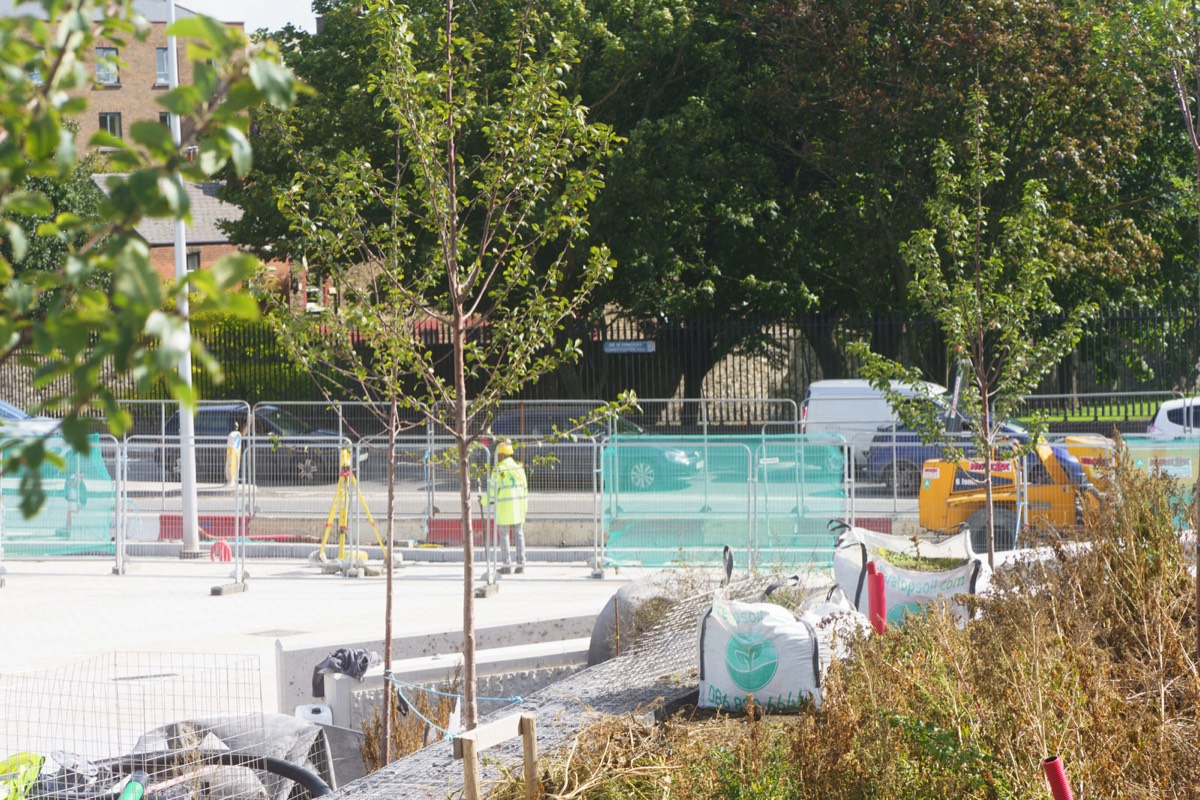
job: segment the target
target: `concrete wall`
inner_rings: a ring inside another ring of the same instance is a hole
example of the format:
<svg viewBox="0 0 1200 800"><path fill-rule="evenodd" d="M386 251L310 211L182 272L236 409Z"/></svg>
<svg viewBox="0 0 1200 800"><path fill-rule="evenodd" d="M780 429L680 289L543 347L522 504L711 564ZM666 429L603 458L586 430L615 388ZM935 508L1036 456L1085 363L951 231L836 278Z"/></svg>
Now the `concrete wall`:
<svg viewBox="0 0 1200 800"><path fill-rule="evenodd" d="M281 713L292 713L297 706L319 702L311 693L313 668L338 647L362 648L383 653L383 641L351 642L331 640L327 645L292 647L277 639L275 647L278 695L278 708ZM590 637L596 615L578 616L481 628L477 630L477 651L481 651ZM462 634L460 630L417 634L393 638L393 661L456 655L461 650ZM586 661L586 643L583 648ZM487 659L480 655L481 662Z"/></svg>

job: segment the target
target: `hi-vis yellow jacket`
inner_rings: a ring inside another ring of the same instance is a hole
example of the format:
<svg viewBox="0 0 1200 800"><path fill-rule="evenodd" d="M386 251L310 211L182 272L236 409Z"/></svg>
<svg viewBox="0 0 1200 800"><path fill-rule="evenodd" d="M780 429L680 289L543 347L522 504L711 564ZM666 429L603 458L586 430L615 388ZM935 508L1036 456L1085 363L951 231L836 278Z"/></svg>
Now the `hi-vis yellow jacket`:
<svg viewBox="0 0 1200 800"><path fill-rule="evenodd" d="M527 508L528 485L526 475L522 465L510 455L498 463L490 474L488 484L488 502L495 505L495 525L511 525L522 524L525 520Z"/></svg>

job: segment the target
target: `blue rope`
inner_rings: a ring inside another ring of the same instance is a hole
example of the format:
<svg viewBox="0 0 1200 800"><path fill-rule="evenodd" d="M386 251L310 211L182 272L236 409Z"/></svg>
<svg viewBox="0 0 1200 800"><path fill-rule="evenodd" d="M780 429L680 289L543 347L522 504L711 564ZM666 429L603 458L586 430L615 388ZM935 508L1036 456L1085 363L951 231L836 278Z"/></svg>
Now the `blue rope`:
<svg viewBox="0 0 1200 800"><path fill-rule="evenodd" d="M404 701L408 709L422 720L431 728L441 733L447 741L452 741L456 736L449 731L440 727L431 720L420 713L413 704L404 696L402 691L397 688L397 693Z"/></svg>
<svg viewBox="0 0 1200 800"><path fill-rule="evenodd" d="M417 690L432 695L451 698L463 699L464 695L456 693L447 693L405 682L395 677L394 673L387 671L385 674L385 678L398 685ZM524 700L519 696L511 697L477 697L476 701L504 702L509 703L520 703Z"/></svg>

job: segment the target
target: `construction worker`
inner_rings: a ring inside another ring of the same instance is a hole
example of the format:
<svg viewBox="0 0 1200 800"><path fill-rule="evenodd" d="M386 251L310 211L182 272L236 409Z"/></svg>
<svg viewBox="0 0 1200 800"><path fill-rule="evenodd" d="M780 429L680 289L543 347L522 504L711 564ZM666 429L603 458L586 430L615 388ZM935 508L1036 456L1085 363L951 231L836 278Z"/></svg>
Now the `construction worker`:
<svg viewBox="0 0 1200 800"><path fill-rule="evenodd" d="M232 429L227 437L227 442L225 468L226 482L227 486L233 486L237 483L239 472L239 467L242 450L244 420L235 417Z"/></svg>
<svg viewBox="0 0 1200 800"><path fill-rule="evenodd" d="M526 558L523 525L526 517L528 489L527 477L523 467L513 456L514 451L511 442L504 440L499 443L496 449L496 457L498 461L490 473L488 481L488 503L494 507L493 518L500 540L503 565L501 571L522 573ZM509 540L510 534L515 538L516 550L516 567L512 565Z"/></svg>

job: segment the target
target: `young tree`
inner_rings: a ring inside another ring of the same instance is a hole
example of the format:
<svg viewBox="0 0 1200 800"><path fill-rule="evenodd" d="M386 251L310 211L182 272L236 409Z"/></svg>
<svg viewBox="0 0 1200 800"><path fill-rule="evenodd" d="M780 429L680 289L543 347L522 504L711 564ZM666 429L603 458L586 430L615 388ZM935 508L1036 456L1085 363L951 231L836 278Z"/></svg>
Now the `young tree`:
<svg viewBox="0 0 1200 800"><path fill-rule="evenodd" d="M1062 266L1055 259L1060 250L1054 238L1054 219L1041 181L1026 182L1020 203L1013 213L995 220L984 199L1004 179L1003 160L996 152L984 93L977 85L969 96L968 119L971 131L962 171L958 171L953 151L942 141L933 156L939 187L927 207L931 227L917 231L901 247L901 255L914 271L910 289L915 304L939 321L951 353L960 359L968 377L956 413L972 420L972 436L984 462L989 564L994 564L994 517L991 468L1000 441L1000 422L1017 413L1023 398L1057 362L1074 348L1096 307L1088 302L1079 303L1065 314L1052 295L1051 282ZM888 379L898 379L916 387L921 376L875 353L861 342L853 350L864 359L864 374L887 393L905 421L929 441L945 440L946 420L931 404L907 403L889 387ZM1017 458L1034 446L1045 425L1036 419L1027 442L1012 454ZM1047 319L1063 314L1058 329L1046 330Z"/></svg>
<svg viewBox="0 0 1200 800"><path fill-rule="evenodd" d="M363 87L389 120L390 161L378 164L361 149L308 165L278 201L291 222L293 246L320 269L332 269L345 296L337 313L284 317L287 338L306 363L344 363L367 397L387 402L389 439L395 442L398 406L416 410L423 420L444 430L454 441L463 539L464 723L471 728L477 722L470 455L480 429L498 402L578 353L577 341L554 348L555 335L612 270L606 247L580 248L588 229L587 207L603 184L599 165L616 141L609 128L589 122L587 109L560 91L575 59L574 42L554 29L544 4L473 4L460 11L453 2L404 5L380 0L363 10L380 68ZM393 539L393 474L389 467L388 545ZM446 334L450 358L441 360L429 340ZM385 663L391 665L390 560ZM390 756L390 726L384 714L383 760ZM344 265L354 265L365 277L355 289Z"/></svg>
<svg viewBox="0 0 1200 800"><path fill-rule="evenodd" d="M246 316L257 312L252 299L235 289L257 267L255 258L232 256L165 288L152 267L146 245L132 231L143 216L186 217L189 212L183 180L204 180L230 162L243 175L251 162L248 111L264 101L286 106L296 92L291 76L269 46L248 55L244 36L211 19L198 17L178 22L171 32L188 40L188 55L195 63L196 83L167 92L158 100L165 110L194 118L200 153L193 163L172 142L166 127L153 120L131 124L128 141L100 132L86 144L108 148L109 168L124 174L93 215L62 211L32 228L22 222L54 213L54 203L37 182L68 183L80 159L70 121L84 112L91 77L84 63L99 38L119 44L149 29L130 1L41 0L43 15L0 17L0 69L0 227L5 241L0 257L0 363L19 359L37 365L35 384L49 390L40 410L62 414L61 432L71 446L87 451L86 408L103 410L113 433L122 433L131 421L102 379L106 371L132 374L143 389L162 379L179 400L193 401L190 390L175 371L182 353L189 349L212 371L220 368L188 334L186 320L170 309L173 299L192 289L194 308L215 308ZM45 501L38 470L44 458L56 459L41 439L19 445L4 441L3 473L20 472L21 508L29 516ZM64 243L56 258L26 265L25 261L47 251L38 239Z"/></svg>

